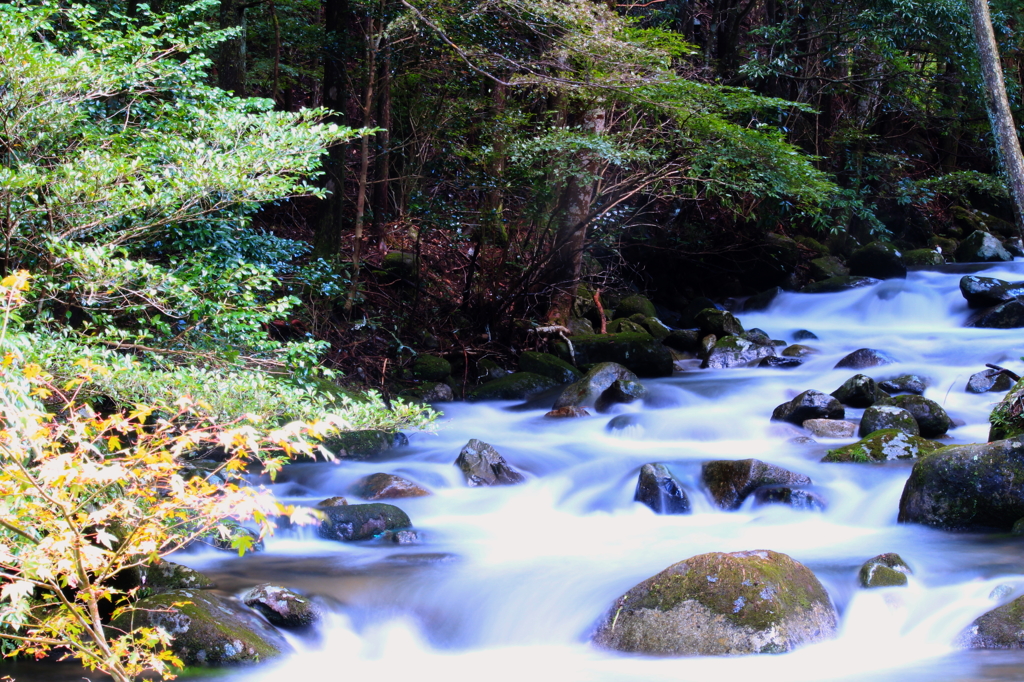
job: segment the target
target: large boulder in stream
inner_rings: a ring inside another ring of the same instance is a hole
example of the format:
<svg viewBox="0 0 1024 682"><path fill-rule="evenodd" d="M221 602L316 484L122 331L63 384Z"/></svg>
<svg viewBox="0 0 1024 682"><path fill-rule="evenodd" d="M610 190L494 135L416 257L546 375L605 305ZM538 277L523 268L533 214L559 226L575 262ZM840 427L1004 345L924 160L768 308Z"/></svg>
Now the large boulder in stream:
<svg viewBox="0 0 1024 682"><path fill-rule="evenodd" d="M962 295L972 309L988 308L1024 295L1024 282L1009 282L994 278L969 275L961 278L959 286Z"/></svg>
<svg viewBox="0 0 1024 682"><path fill-rule="evenodd" d="M981 649L1024 649L1024 597L1020 597L978 617L960 637L958 643L966 648Z"/></svg>
<svg viewBox="0 0 1024 682"><path fill-rule="evenodd" d="M910 412L894 405L875 405L866 409L862 417L857 435L863 438L879 430L895 430L909 435L920 436L919 425Z"/></svg>
<svg viewBox="0 0 1024 682"><path fill-rule="evenodd" d="M678 481L663 464L655 463L650 463L642 466L639 475L634 500L643 503L658 514L686 514L691 512L691 505L689 500Z"/></svg>
<svg viewBox="0 0 1024 682"><path fill-rule="evenodd" d="M314 625L322 619L321 609L315 602L285 587L268 583L264 583L251 588L240 596L243 603L263 615L271 624L284 629L302 629Z"/></svg>
<svg viewBox="0 0 1024 682"><path fill-rule="evenodd" d="M888 461L914 459L924 456L939 449L941 445L932 441L894 429L884 429L875 431L855 443L828 451L821 461L826 462L857 463L883 463Z"/></svg>
<svg viewBox="0 0 1024 682"><path fill-rule="evenodd" d="M477 439L471 439L463 448L455 462L465 476L468 485L472 487L502 485L512 485L521 483L526 479L520 472L511 467L494 447Z"/></svg>
<svg viewBox="0 0 1024 682"><path fill-rule="evenodd" d="M556 400L553 406L555 410L568 407L589 407L597 405L599 401L604 405L621 396L620 402L629 402L643 397L646 393L645 387L641 384L637 375L622 365L612 362L605 362L594 367L581 379L566 387ZM607 391L611 391L607 398L602 399Z"/></svg>
<svg viewBox="0 0 1024 682"><path fill-rule="evenodd" d="M908 394L921 395L931 383L930 379L914 374L905 374L879 381L878 385L882 390L891 395L902 394Z"/></svg>
<svg viewBox="0 0 1024 682"><path fill-rule="evenodd" d="M772 421L784 421L800 426L805 421L813 419L843 419L845 415L845 410L840 402L833 397L815 390L808 390L801 393L788 402L776 407L772 415Z"/></svg>
<svg viewBox="0 0 1024 682"><path fill-rule="evenodd" d="M817 282L811 283L803 287L800 291L802 293L819 294L824 293L834 293L871 286L878 284L881 280L872 277L852 276L836 276Z"/></svg>
<svg viewBox="0 0 1024 682"><path fill-rule="evenodd" d="M546 377L562 384L568 384L581 378L582 374L579 370L563 360L552 354L530 351L524 351L519 358L519 367L521 372L525 372Z"/></svg>
<svg viewBox="0 0 1024 682"><path fill-rule="evenodd" d="M1024 442L1018 437L989 443L945 447L916 463L905 486L900 503L899 522L918 523L948 530L1011 530L1018 519L1024 518Z"/></svg>
<svg viewBox="0 0 1024 682"><path fill-rule="evenodd" d="M635 586L615 601L592 637L598 646L619 651L664 656L726 655L788 652L802 645L832 638L836 634L837 614L824 588L810 570L787 555L767 550L703 554L675 564Z"/></svg>
<svg viewBox="0 0 1024 682"><path fill-rule="evenodd" d="M834 369L848 368L849 369L862 369L895 363L896 359L888 353L878 350L866 348L861 348L849 354L843 358L835 365Z"/></svg>
<svg viewBox="0 0 1024 682"><path fill-rule="evenodd" d="M472 401L503 400L528 400L556 387L561 383L548 377L528 372L517 372L487 382L472 390L467 396L467 400Z"/></svg>
<svg viewBox="0 0 1024 682"><path fill-rule="evenodd" d="M858 408L870 407L881 400L891 397L877 385L874 379L862 374L857 374L846 381L836 390L831 393L838 401L847 406Z"/></svg>
<svg viewBox="0 0 1024 682"><path fill-rule="evenodd" d="M356 482L353 487L353 494L364 499L374 501L385 499L392 499L427 496L431 493L408 479L392 474L378 472L365 477Z"/></svg>
<svg viewBox="0 0 1024 682"><path fill-rule="evenodd" d="M727 336L718 339L702 363L701 368L720 369L741 366L748 366L764 358L775 357L776 353L774 346L769 344L759 344L738 336Z"/></svg>
<svg viewBox="0 0 1024 682"><path fill-rule="evenodd" d="M900 395L893 398L895 405L911 414L917 423L921 436L927 438L936 438L942 436L953 426L953 422L944 409L936 402L919 395Z"/></svg>
<svg viewBox="0 0 1024 682"><path fill-rule="evenodd" d="M976 230L960 243L956 251L956 260L961 263L970 262L994 262L1009 261L1014 258L1006 249L998 238L991 234L980 230Z"/></svg>
<svg viewBox="0 0 1024 682"><path fill-rule="evenodd" d="M744 500L758 489L767 486L794 485L799 486L811 484L811 479L805 475L792 472L781 467L753 459L743 460L718 460L705 463L702 467L702 481L712 499L717 506L726 510L734 510L739 508Z"/></svg>
<svg viewBox="0 0 1024 682"><path fill-rule="evenodd" d="M712 308L707 308L698 313L695 318L702 335L712 334L719 338L725 336L742 334L744 330L738 319L729 312Z"/></svg>
<svg viewBox="0 0 1024 682"><path fill-rule="evenodd" d="M173 637L169 648L188 667L216 667L263 662L287 653L292 653L293 649L279 633L258 615L233 600L208 591L180 589L148 597L138 601L131 610L121 614L110 623L111 630L128 630L141 627L161 628Z"/></svg>
<svg viewBox="0 0 1024 682"><path fill-rule="evenodd" d="M1024 303L1019 299L1014 299L977 313L968 320L965 326L979 328L1011 329L1024 327Z"/></svg>
<svg viewBox="0 0 1024 682"><path fill-rule="evenodd" d="M1024 380L1018 380L990 413L990 421L991 425L988 438L990 442L1009 438L1024 435Z"/></svg>
<svg viewBox="0 0 1024 682"><path fill-rule="evenodd" d="M851 275L878 278L876 279L907 278L907 269L900 251L891 244L875 241L856 250L848 260L849 271Z"/></svg>
<svg viewBox="0 0 1024 682"><path fill-rule="evenodd" d="M324 515L318 530L318 535L324 539L348 542L373 539L389 531L403 530L412 526L411 521L404 511L390 504L379 503L331 506L318 506L319 511Z"/></svg>
<svg viewBox="0 0 1024 682"><path fill-rule="evenodd" d="M669 349L658 340L645 332L637 333L601 334L585 336L574 336L570 338L576 366L610 362L620 364L641 377L657 377L670 376L673 371L673 360Z"/></svg>

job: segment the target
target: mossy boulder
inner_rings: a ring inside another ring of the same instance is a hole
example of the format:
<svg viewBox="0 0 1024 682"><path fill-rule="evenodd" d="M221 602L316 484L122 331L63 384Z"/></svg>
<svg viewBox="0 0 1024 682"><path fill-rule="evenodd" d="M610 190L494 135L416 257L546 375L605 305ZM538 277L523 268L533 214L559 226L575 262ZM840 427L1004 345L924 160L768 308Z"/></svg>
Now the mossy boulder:
<svg viewBox="0 0 1024 682"><path fill-rule="evenodd" d="M410 279L415 278L417 271L417 258L415 253L397 251L393 251L384 255L381 261L381 270L387 274L396 277Z"/></svg>
<svg viewBox="0 0 1024 682"><path fill-rule="evenodd" d="M524 482L526 477L509 465L493 446L477 439L471 439L461 451L455 463L463 473L470 487L502 485L512 485Z"/></svg>
<svg viewBox="0 0 1024 682"><path fill-rule="evenodd" d="M730 510L738 509L746 498L755 491L763 486L795 485L799 486L811 484L811 479L805 475L796 473L783 468L754 459L743 460L718 460L708 462L702 465L702 481L714 503L721 509Z"/></svg>
<svg viewBox="0 0 1024 682"><path fill-rule="evenodd" d="M866 348L861 348L849 354L843 358L835 365L834 369L848 368L849 369L862 369L895 363L896 359L886 352L874 349Z"/></svg>
<svg viewBox="0 0 1024 682"><path fill-rule="evenodd" d="M1024 327L1024 303L1019 299L1014 299L982 311L972 316L964 326L978 328L1013 329Z"/></svg>
<svg viewBox="0 0 1024 682"><path fill-rule="evenodd" d="M613 390L609 398L614 396L625 395L634 400L642 398L646 392L637 375L622 365L612 362L604 362L594 367L579 380L566 387L555 401L553 409L569 407L591 407L596 405L606 391ZM608 398L601 403L608 403Z"/></svg>
<svg viewBox="0 0 1024 682"><path fill-rule="evenodd" d="M284 629L298 629L307 628L319 622L322 618L322 612L318 605L310 599L284 587L268 583L264 583L251 588L240 596L242 602L265 617L271 624Z"/></svg>
<svg viewBox="0 0 1024 682"><path fill-rule="evenodd" d="M849 268L838 258L830 256L813 258L809 263L810 275L814 280L826 280L835 277L844 277L849 276L850 272Z"/></svg>
<svg viewBox="0 0 1024 682"><path fill-rule="evenodd" d="M899 521L953 530L1011 530L1018 519L1024 518L1024 444L1019 437L987 443L944 447L916 463L904 489L900 504Z"/></svg>
<svg viewBox="0 0 1024 682"><path fill-rule="evenodd" d="M216 587L214 581L207 576L191 568L165 560L160 560L151 564L133 567L118 574L116 581L118 589L128 590L134 588L140 588L142 595L147 596L180 589L211 589Z"/></svg>
<svg viewBox="0 0 1024 682"><path fill-rule="evenodd" d="M878 284L880 280L872 277L854 276L836 276L820 281L811 283L803 287L799 292L811 294L836 293L871 286Z"/></svg>
<svg viewBox="0 0 1024 682"><path fill-rule="evenodd" d="M120 615L112 621L111 627L125 630L142 627L160 627L173 637L170 648L188 667L215 667L263 662L293 651L288 642L259 616L236 601L208 591L185 589L179 589L148 597L137 602L132 610Z"/></svg>
<svg viewBox="0 0 1024 682"><path fill-rule="evenodd" d="M774 346L769 344L759 344L739 336L728 336L717 339L714 346L703 361L701 368L720 369L744 366L748 366L759 361L764 358L777 356Z"/></svg>
<svg viewBox="0 0 1024 682"><path fill-rule="evenodd" d="M447 360L440 357L428 355L419 355L413 360L412 367L412 372L415 379L427 381L443 381L452 373L452 364Z"/></svg>
<svg viewBox="0 0 1024 682"><path fill-rule="evenodd" d="M907 269L902 254L894 245L878 241L874 241L856 250L848 260L851 275L871 277L880 279L905 278L907 274Z"/></svg>
<svg viewBox="0 0 1024 682"><path fill-rule="evenodd" d="M875 431L857 442L840 448L829 450L821 461L826 462L865 463L880 463L895 460L913 459L925 456L943 447L938 443L893 429Z"/></svg>
<svg viewBox="0 0 1024 682"><path fill-rule="evenodd" d="M549 377L534 373L521 371L489 381L470 391L467 395L467 400L472 401L503 400L528 400L556 387L561 383Z"/></svg>
<svg viewBox="0 0 1024 682"><path fill-rule="evenodd" d="M897 553L885 553L872 558L864 563L858 573L858 581L861 587L866 588L904 586L908 584L908 575L912 574L911 569Z"/></svg>
<svg viewBox="0 0 1024 682"><path fill-rule="evenodd" d="M1024 295L1024 282L1009 282L994 278L968 275L961 278L959 286L962 295L972 309L988 308Z"/></svg>
<svg viewBox="0 0 1024 682"><path fill-rule="evenodd" d="M880 388L875 380L863 374L857 374L844 382L837 390L830 394L845 405L857 408L865 408L873 405L880 400L889 398L889 395Z"/></svg>
<svg viewBox="0 0 1024 682"><path fill-rule="evenodd" d="M810 511L823 511L828 507L824 498L816 492L787 486L765 486L757 489L752 495L755 508L771 505L785 505L797 510Z"/></svg>
<svg viewBox="0 0 1024 682"><path fill-rule="evenodd" d="M608 322L606 326L606 332L609 334L617 334L624 333L650 335L641 323L639 323L628 318L620 318Z"/></svg>
<svg viewBox="0 0 1024 682"><path fill-rule="evenodd" d="M982 649L1024 649L1024 597L1020 597L980 616L971 625L960 638L960 643L967 648Z"/></svg>
<svg viewBox="0 0 1024 682"><path fill-rule="evenodd" d="M908 394L921 395L931 383L930 379L914 374L906 374L880 380L878 384L881 389L891 395L902 394Z"/></svg>
<svg viewBox="0 0 1024 682"><path fill-rule="evenodd" d="M412 524L408 516L399 508L389 504L372 503L370 504L352 504L340 506L322 506L318 508L324 516L318 529L318 535L324 539L340 541L359 541L371 539L388 531L408 529Z"/></svg>
<svg viewBox="0 0 1024 682"><path fill-rule="evenodd" d="M639 324L654 338L663 342L673 330L656 317L647 317Z"/></svg>
<svg viewBox="0 0 1024 682"><path fill-rule="evenodd" d="M909 267L927 268L944 265L945 259L942 253L934 249L924 248L907 251L903 255L904 263Z"/></svg>
<svg viewBox="0 0 1024 682"><path fill-rule="evenodd" d="M1017 381L1010 389L1003 398L990 413L990 427L988 440L991 442L1024 435L1024 383L1024 379Z"/></svg>
<svg viewBox="0 0 1024 682"><path fill-rule="evenodd" d="M645 332L641 334L635 333L610 334L572 337L572 343L576 366L580 366L610 362L622 365L641 377L655 377L670 376L673 371L673 361L669 349Z"/></svg>
<svg viewBox="0 0 1024 682"><path fill-rule="evenodd" d="M791 400L776 407L772 415L772 421L784 421L800 426L805 421L811 419L843 419L845 415L845 410L841 403L833 397L815 390L808 390L799 394Z"/></svg>
<svg viewBox="0 0 1024 682"><path fill-rule="evenodd" d="M798 236L793 239L800 245L811 251L818 256L828 256L830 252L829 248L814 238L805 236Z"/></svg>
<svg viewBox="0 0 1024 682"><path fill-rule="evenodd" d="M639 475L634 500L643 503L658 514L686 514L691 512L691 504L680 483L662 463L650 463L642 466Z"/></svg>
<svg viewBox="0 0 1024 682"><path fill-rule="evenodd" d="M700 343L702 336L698 330L692 329L686 330L674 330L662 340L663 344L668 347L686 353L697 353L700 349Z"/></svg>
<svg viewBox="0 0 1024 682"><path fill-rule="evenodd" d="M356 482L353 487L353 494L363 499L374 501L385 499L395 499L427 496L431 493L412 481L396 475L379 472L365 477Z"/></svg>
<svg viewBox="0 0 1024 682"><path fill-rule="evenodd" d="M824 588L810 570L786 555L766 550L744 552L703 554L675 564L632 588L614 603L598 627L593 639L601 647L625 652L664 656L719 655L787 652L805 644L832 638L836 634L837 614Z"/></svg>
<svg viewBox="0 0 1024 682"><path fill-rule="evenodd" d="M858 435L862 438L880 430L895 430L909 435L920 436L919 425L910 412L894 405L875 405L866 409L862 417L858 431Z"/></svg>
<svg viewBox="0 0 1024 682"><path fill-rule="evenodd" d="M905 410L910 413L918 424L921 436L927 438L936 438L945 434L953 425L952 420L941 405L936 402L919 395L900 395L894 397L893 401L896 406Z"/></svg>
<svg viewBox="0 0 1024 682"><path fill-rule="evenodd" d="M646 297L642 295L636 294L624 298L616 305L613 319L626 318L639 314L646 318L649 317L656 317L657 313L654 304Z"/></svg>
<svg viewBox="0 0 1024 682"><path fill-rule="evenodd" d="M1013 380L1002 371L990 369L971 375L965 388L965 392L978 394L988 392L1004 392L1009 390L1013 384Z"/></svg>
<svg viewBox="0 0 1024 682"><path fill-rule="evenodd" d="M359 430L357 431L343 431L335 432L324 437L321 445L339 459L364 460L380 456L408 440L403 435L380 430Z"/></svg>
<svg viewBox="0 0 1024 682"><path fill-rule="evenodd" d="M737 318L727 311L719 310L715 308L706 308L698 313L695 317L698 327L703 335L712 334L719 338L730 335L738 335L743 333L744 329Z"/></svg>
<svg viewBox="0 0 1024 682"><path fill-rule="evenodd" d="M1013 257L1006 249L998 238L987 232L976 230L960 243L956 251L956 260L961 263L970 262L999 262L1010 261Z"/></svg>

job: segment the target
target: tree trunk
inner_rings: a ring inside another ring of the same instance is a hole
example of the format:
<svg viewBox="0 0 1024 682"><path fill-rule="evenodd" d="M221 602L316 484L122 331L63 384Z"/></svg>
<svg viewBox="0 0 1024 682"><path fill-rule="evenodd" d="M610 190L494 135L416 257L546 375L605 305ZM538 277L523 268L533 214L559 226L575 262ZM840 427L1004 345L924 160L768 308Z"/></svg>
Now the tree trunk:
<svg viewBox="0 0 1024 682"><path fill-rule="evenodd" d="M493 152L487 166L487 180L490 185L482 203L481 217L482 243L490 243L504 246L508 241L508 233L505 227L503 215L503 201L504 195L502 185L506 163L507 143L499 118L504 114L506 103L507 88L504 83L493 83L492 92L491 119L494 123L492 135Z"/></svg>
<svg viewBox="0 0 1024 682"><path fill-rule="evenodd" d="M236 28L240 29L237 35L222 42L220 46L217 62L218 85L221 89L232 92L239 97L246 97L246 47L245 24L245 5L239 0L221 0L219 12L220 29Z"/></svg>
<svg viewBox="0 0 1024 682"><path fill-rule="evenodd" d="M1013 204L1018 231L1024 238L1024 158L1014 124L1005 85L987 0L969 0L975 39L981 67L988 112L1000 164L1006 175Z"/></svg>
<svg viewBox="0 0 1024 682"><path fill-rule="evenodd" d="M382 55L380 73L378 79L378 101L377 124L382 130L376 134L376 150L371 207L372 215L372 230L378 249L382 252L387 251L386 228L388 213L390 162L390 129L392 125L391 84L391 52L389 46L381 45ZM382 41L387 39L382 37Z"/></svg>

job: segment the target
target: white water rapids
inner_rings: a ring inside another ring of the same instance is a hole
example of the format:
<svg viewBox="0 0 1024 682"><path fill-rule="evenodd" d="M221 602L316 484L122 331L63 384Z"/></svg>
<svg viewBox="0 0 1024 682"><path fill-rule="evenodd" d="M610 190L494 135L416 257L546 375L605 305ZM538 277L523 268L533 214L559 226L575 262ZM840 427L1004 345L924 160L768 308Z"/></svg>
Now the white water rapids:
<svg viewBox="0 0 1024 682"><path fill-rule="evenodd" d="M295 682L309 680L533 680L537 681L880 680L927 682L1024 679L1024 652L958 650L954 640L976 617L1003 602L989 598L996 586L1009 585L1012 597L1024 594L1020 537L955 534L896 522L899 499L912 464L820 464L824 451L856 440L820 440L817 445L791 445L792 430L769 421L773 408L807 388L830 392L858 371L831 369L841 357L862 346L887 351L900 363L861 371L878 379L914 372L932 380L925 394L965 424L951 431L948 443L985 442L988 414L1001 393L972 395L963 391L969 376L991 361L1022 373L1023 330L964 329L969 312L957 286L964 270L943 272L912 272L908 278L837 294L781 294L766 312L739 314L743 325L791 342L797 329L811 329L820 339L802 342L822 351L797 369L694 370L646 382L648 399L583 419L553 420L542 418L551 401L520 407L510 403L446 404L440 430L419 435L381 461L291 465L274 488L286 501L312 504L328 496L347 495L354 481L377 471L405 476L434 491L430 497L392 501L407 512L426 541L407 547L321 541L308 531L271 537L265 552L241 558L215 553L177 555L174 559L210 574L221 587L235 592L260 582L273 582L328 599L335 606L317 640L291 638L299 653L268 665L228 672L236 682ZM782 551L811 568L827 588L840 613L839 637L788 654L705 658L655 658L605 652L589 644L587 635L614 599L636 583L681 560L705 552L755 549ZM724 512L711 507L698 481L702 461L754 457L810 476L829 506L826 512L800 511L781 505ZM523 486L468 488L453 461L470 437L491 443L529 479ZM632 500L639 468L646 462L664 462L681 481L695 508L692 515L659 516ZM883 552L898 552L915 571L907 588L857 589L856 572L864 561ZM985 267L985 276L1024 280L1024 262ZM635 423L616 432L606 427L616 413L634 415ZM863 411L847 408L848 419Z"/></svg>

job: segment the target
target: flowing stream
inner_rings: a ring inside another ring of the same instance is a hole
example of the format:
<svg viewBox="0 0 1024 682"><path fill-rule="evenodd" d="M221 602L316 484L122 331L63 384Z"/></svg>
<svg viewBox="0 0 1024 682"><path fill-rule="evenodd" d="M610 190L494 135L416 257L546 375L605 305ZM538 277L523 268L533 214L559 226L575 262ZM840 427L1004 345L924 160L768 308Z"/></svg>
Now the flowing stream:
<svg viewBox="0 0 1024 682"><path fill-rule="evenodd" d="M378 471L405 476L434 491L430 497L397 500L425 538L419 546L321 541L309 530L280 533L268 541L265 552L240 558L220 553L180 554L173 559L208 573L228 592L269 581L323 597L333 608L316 639L291 638L299 653L277 662L227 673L239 682L353 679L498 680L851 680L948 681L1024 679L1024 651L960 651L955 645L956 636L978 616L1001 603L990 596L998 586L1009 586L1011 597L1024 594L1021 537L956 534L896 522L899 500L911 463L877 465L820 463L825 451L856 439L792 444L793 429L769 421L773 408L806 388L831 392L857 371L831 369L842 356L863 346L890 352L900 363L861 371L878 379L913 372L932 380L926 394L964 424L950 431L948 443L985 442L988 413L1002 393L970 394L963 391L969 376L991 361L1021 372L1021 331L963 328L969 312L957 286L965 271L1013 280L1024 278L1024 262L912 272L908 278L837 294L782 294L765 312L740 314L742 323L792 343L795 331L809 328L820 340L803 342L822 351L797 369L694 370L647 382L648 399L584 419L545 420L550 400L522 406L509 403L446 404L440 430L419 435L381 461L290 465L273 488L286 501L312 504L328 496L346 495L355 480ZM589 632L615 598L631 586L678 561L705 552L757 549L782 551L811 568L827 588L841 616L839 637L783 655L667 659L618 654L589 645ZM698 484L702 461L752 457L809 475L828 504L827 512L802 511L779 505L725 512L713 508ZM470 437L486 440L529 477L525 485L469 489L453 461ZM664 462L682 482L695 508L692 515L659 517L633 499L638 470L646 462ZM861 563L882 552L898 552L914 570L908 587L860 590L855 583ZM632 415L624 429L608 428L615 414ZM847 408L847 418L858 418L862 410Z"/></svg>

